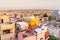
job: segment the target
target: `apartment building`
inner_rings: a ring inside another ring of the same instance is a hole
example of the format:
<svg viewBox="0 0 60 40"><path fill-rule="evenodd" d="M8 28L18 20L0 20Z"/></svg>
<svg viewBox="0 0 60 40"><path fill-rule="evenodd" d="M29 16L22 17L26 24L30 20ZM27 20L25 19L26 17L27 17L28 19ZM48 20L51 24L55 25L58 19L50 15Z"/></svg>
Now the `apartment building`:
<svg viewBox="0 0 60 40"><path fill-rule="evenodd" d="M18 33L18 40L46 40L46 36L48 39L49 33L47 30L46 26L42 26L42 28L37 28L33 30L29 31L28 30L24 31Z"/></svg>
<svg viewBox="0 0 60 40"><path fill-rule="evenodd" d="M54 13L53 13L56 18L56 20L60 20L58 12L58 10L54 10Z"/></svg>
<svg viewBox="0 0 60 40"><path fill-rule="evenodd" d="M5 15L4 15L0 17L0 36L1 40L15 40L15 23L10 23L9 16Z"/></svg>

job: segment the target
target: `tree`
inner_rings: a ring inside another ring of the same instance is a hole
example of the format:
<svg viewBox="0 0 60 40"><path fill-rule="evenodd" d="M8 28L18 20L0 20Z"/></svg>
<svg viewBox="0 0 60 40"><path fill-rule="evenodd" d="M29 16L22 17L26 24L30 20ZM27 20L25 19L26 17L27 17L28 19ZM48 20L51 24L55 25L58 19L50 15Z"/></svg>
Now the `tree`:
<svg viewBox="0 0 60 40"><path fill-rule="evenodd" d="M48 18L49 22L50 21L55 19L55 16L51 16L51 14Z"/></svg>
<svg viewBox="0 0 60 40"><path fill-rule="evenodd" d="M60 29L60 24L59 27Z"/></svg>
<svg viewBox="0 0 60 40"><path fill-rule="evenodd" d="M54 36L55 35L50 35L50 38L48 39L53 40L60 40L60 39Z"/></svg>
<svg viewBox="0 0 60 40"><path fill-rule="evenodd" d="M43 14L43 17L48 17L48 15L47 14Z"/></svg>
<svg viewBox="0 0 60 40"><path fill-rule="evenodd" d="M48 18L49 21L56 19L55 18L55 16L50 15ZM50 27L50 23L52 22L49 22L49 27Z"/></svg>

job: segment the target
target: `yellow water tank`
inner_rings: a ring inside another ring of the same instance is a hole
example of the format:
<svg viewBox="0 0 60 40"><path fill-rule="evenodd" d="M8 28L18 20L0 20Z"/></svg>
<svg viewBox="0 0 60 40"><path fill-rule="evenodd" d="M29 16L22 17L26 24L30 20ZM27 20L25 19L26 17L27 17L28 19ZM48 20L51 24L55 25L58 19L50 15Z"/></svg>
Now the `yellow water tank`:
<svg viewBox="0 0 60 40"><path fill-rule="evenodd" d="M40 18L32 18L31 23L31 25L34 25L38 23L39 21L40 23Z"/></svg>

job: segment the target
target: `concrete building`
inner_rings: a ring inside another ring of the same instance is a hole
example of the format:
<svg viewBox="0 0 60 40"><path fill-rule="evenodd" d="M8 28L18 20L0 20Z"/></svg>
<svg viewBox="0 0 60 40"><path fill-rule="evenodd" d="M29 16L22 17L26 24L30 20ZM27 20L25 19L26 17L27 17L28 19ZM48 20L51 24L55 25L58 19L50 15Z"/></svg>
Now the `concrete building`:
<svg viewBox="0 0 60 40"><path fill-rule="evenodd" d="M0 30L1 40L15 40L15 24L0 24Z"/></svg>
<svg viewBox="0 0 60 40"><path fill-rule="evenodd" d="M56 20L60 20L58 12L58 10L54 10L54 13L53 13L56 18Z"/></svg>
<svg viewBox="0 0 60 40"><path fill-rule="evenodd" d="M5 15L4 15L0 17L1 23L8 23L9 21L9 17Z"/></svg>
<svg viewBox="0 0 60 40"><path fill-rule="evenodd" d="M20 31L28 29L29 25L28 27L28 23L27 23L23 21L24 22L16 22L16 27L20 27L19 28Z"/></svg>
<svg viewBox="0 0 60 40"><path fill-rule="evenodd" d="M15 40L15 23L10 23L9 20L10 22L9 17L10 16L4 15L0 17L0 36L1 40Z"/></svg>
<svg viewBox="0 0 60 40"><path fill-rule="evenodd" d="M18 40L47 40L45 38L47 37L44 35L48 35L50 34L46 34L44 33L48 32L46 26L42 26L42 28L37 28L33 30L30 32L26 31L20 32L18 34Z"/></svg>
<svg viewBox="0 0 60 40"><path fill-rule="evenodd" d="M48 28L49 31L51 35L53 35L59 38L60 38L60 28L54 28L54 26L52 26Z"/></svg>

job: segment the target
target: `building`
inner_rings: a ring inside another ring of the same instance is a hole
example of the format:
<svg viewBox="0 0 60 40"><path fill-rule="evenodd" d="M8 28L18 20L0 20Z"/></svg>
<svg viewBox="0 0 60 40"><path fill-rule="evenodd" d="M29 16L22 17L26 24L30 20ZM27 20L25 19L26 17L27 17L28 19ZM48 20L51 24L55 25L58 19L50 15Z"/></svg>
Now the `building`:
<svg viewBox="0 0 60 40"><path fill-rule="evenodd" d="M1 40L15 40L15 23L10 23L9 20L10 22L9 17L10 16L4 15L0 17L0 36Z"/></svg>
<svg viewBox="0 0 60 40"><path fill-rule="evenodd" d="M58 10L54 10L54 13L53 13L56 18L56 20L60 20L58 12Z"/></svg>
<svg viewBox="0 0 60 40"><path fill-rule="evenodd" d="M0 30L1 40L15 40L15 24L0 24Z"/></svg>
<svg viewBox="0 0 60 40"><path fill-rule="evenodd" d="M1 23L8 23L9 21L9 17L5 15L4 15L0 17Z"/></svg>
<svg viewBox="0 0 60 40"><path fill-rule="evenodd" d="M51 35L55 35L53 36L60 38L60 28L54 28L54 26L52 26L49 28L48 29Z"/></svg>
<svg viewBox="0 0 60 40"><path fill-rule="evenodd" d="M18 33L18 40L46 40L46 36L48 39L49 34L47 30L46 26L42 26L42 28L37 28L33 30L29 31L30 30L23 31Z"/></svg>
<svg viewBox="0 0 60 40"><path fill-rule="evenodd" d="M24 22L16 22L16 27L20 27L19 28L20 31L28 29L29 25L28 27L28 23L27 23L23 21Z"/></svg>

